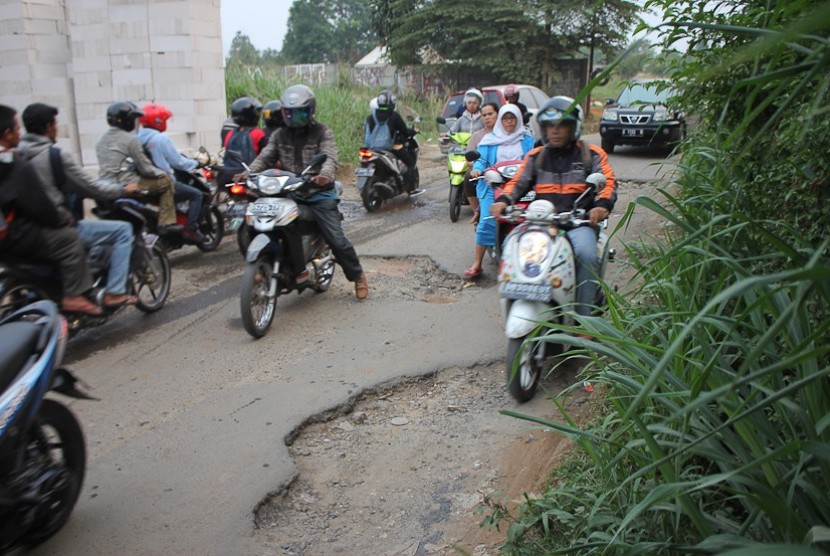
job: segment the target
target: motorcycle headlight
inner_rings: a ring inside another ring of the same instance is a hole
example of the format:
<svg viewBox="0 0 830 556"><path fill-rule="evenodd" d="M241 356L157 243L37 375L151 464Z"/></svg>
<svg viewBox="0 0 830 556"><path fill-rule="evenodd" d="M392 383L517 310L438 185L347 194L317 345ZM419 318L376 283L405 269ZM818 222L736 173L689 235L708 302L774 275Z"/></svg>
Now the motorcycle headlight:
<svg viewBox="0 0 830 556"><path fill-rule="evenodd" d="M618 113L617 110L611 109L605 109L602 114L601 120L617 121L618 117Z"/></svg>
<svg viewBox="0 0 830 556"><path fill-rule="evenodd" d="M516 164L517 165L510 165L502 167L501 170L502 175L508 180L514 177L518 170L520 165Z"/></svg>
<svg viewBox="0 0 830 556"><path fill-rule="evenodd" d="M536 275L541 264L547 257L550 251L550 237L545 233L538 231L532 231L522 235L519 241L518 248L518 255L520 267L529 275Z"/></svg>
<svg viewBox="0 0 830 556"><path fill-rule="evenodd" d="M258 179L257 188L263 193L267 195L273 195L278 193L282 190L283 182L279 177L269 176L260 176Z"/></svg>

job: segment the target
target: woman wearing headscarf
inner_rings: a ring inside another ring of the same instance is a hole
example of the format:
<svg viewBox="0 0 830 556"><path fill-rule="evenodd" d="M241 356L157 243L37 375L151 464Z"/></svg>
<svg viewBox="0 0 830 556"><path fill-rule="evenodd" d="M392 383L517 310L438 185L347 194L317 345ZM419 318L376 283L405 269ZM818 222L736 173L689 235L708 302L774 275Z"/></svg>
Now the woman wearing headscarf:
<svg viewBox="0 0 830 556"><path fill-rule="evenodd" d="M534 138L520 123L522 119L521 111L516 105L506 104L500 108L495 126L492 132L484 136L478 146L480 157L474 164L470 174L471 178L476 178L482 175L485 169L498 163L510 160L521 160L533 148ZM476 278L482 275L482 263L487 247L494 246L496 237L496 223L494 219L480 219L476 231L476 239L473 264L465 271L464 276L468 278ZM479 202L481 214L488 214L490 207L494 201L494 190L482 179L477 181L476 192Z"/></svg>

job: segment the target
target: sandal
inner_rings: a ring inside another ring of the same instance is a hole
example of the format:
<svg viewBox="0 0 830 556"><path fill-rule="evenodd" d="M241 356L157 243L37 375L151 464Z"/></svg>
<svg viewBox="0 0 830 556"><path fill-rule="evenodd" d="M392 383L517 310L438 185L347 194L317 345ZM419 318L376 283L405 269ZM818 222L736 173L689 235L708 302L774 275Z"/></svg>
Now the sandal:
<svg viewBox="0 0 830 556"><path fill-rule="evenodd" d="M123 294L106 294L103 301L103 305L108 308L113 308L125 305L134 305L137 301L137 297L133 295Z"/></svg>
<svg viewBox="0 0 830 556"><path fill-rule="evenodd" d="M480 210L475 208L473 216L470 221L470 222L473 226L477 226L479 222L480 218Z"/></svg>
<svg viewBox="0 0 830 556"><path fill-rule="evenodd" d="M466 278L476 278L481 276L483 272L481 268L475 268L471 267L471 268L466 269L463 275Z"/></svg>

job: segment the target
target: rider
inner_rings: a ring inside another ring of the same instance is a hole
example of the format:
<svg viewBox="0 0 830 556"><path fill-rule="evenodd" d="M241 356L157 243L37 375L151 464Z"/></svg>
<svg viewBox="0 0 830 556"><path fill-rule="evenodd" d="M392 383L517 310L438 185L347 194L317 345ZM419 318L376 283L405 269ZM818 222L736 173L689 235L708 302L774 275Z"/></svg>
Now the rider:
<svg viewBox="0 0 830 556"><path fill-rule="evenodd" d="M70 226L66 214L59 212L41 185L33 168L25 159L24 155L14 150L20 143L20 126L16 111L8 106L0 105L0 256L7 254L25 259L40 260L57 265L60 271L63 295L60 304L63 311L102 315L102 309L82 295L92 287L92 280L87 264L85 249L75 229Z"/></svg>
<svg viewBox="0 0 830 556"><path fill-rule="evenodd" d="M226 151L231 150L238 152L244 163L250 165L267 144L269 139L264 130L258 127L263 105L256 99L249 97L242 97L235 100L231 106L231 116L234 122L238 127L225 135L223 146ZM233 176L242 171L243 167L241 163L224 156L224 166L218 177L218 185L222 186L232 181Z"/></svg>
<svg viewBox="0 0 830 556"><path fill-rule="evenodd" d="M531 116L525 104L519 102L519 98L520 94L518 89L514 84L510 84L505 87L504 92L505 99L508 104L513 104L519 107L523 120L523 125L529 124Z"/></svg>
<svg viewBox="0 0 830 556"><path fill-rule="evenodd" d="M279 128L285 126L282 114L282 103L278 100L271 100L264 105L262 112L262 119L265 126L264 130L266 139L268 138Z"/></svg>
<svg viewBox="0 0 830 556"><path fill-rule="evenodd" d="M480 111L484 98L482 94L478 89L470 88L465 92L464 99L465 110L453 123L450 129L451 133L465 132L469 133L473 133L484 127Z"/></svg>
<svg viewBox="0 0 830 556"><path fill-rule="evenodd" d="M199 230L199 216L201 211L204 193L196 188L176 180L174 169L189 173L198 167L202 167L210 163L210 156L205 152L200 152L195 160L184 156L177 150L174 143L168 136L163 134L167 127L167 120L173 116L172 112L165 106L155 103L150 103L143 107L143 115L139 120L142 126L138 133L139 140L151 159L154 166L167 173L174 182L174 198L176 202L188 201L187 222L182 234L186 241L194 243L205 243L209 240Z"/></svg>
<svg viewBox="0 0 830 556"><path fill-rule="evenodd" d="M409 193L414 193L412 179L412 171L415 165L415 161L413 155L405 146L412 132L396 110L396 99L390 90L384 90L375 98L377 107L365 120L366 137L368 137L378 124L386 123L391 134L393 146L390 150L406 167L404 182ZM371 149L373 145L366 144Z"/></svg>
<svg viewBox="0 0 830 556"><path fill-rule="evenodd" d="M615 203L617 195L615 177L604 150L597 146L579 141L582 125L582 110L571 97L557 96L549 100L540 110L536 117L546 144L529 151L516 175L505 185L504 192L491 207L490 211L493 216L499 216L508 205L512 205L532 188L536 190L536 198L551 201L559 212L572 209L574 201L586 190L586 176L598 171L606 176L606 186L587 202L591 226L576 227L566 233L572 245L577 264L576 279L576 312L581 315L590 315L598 286L595 280L599 269L599 259L597 255L597 223L607 218Z"/></svg>
<svg viewBox="0 0 830 556"><path fill-rule="evenodd" d="M484 103L480 110L485 127L473 133L467 145L467 153L476 150L482 138L493 130L496 123L499 107L495 102ZM480 218L480 209L476 189L476 182L470 180L471 168L465 174L462 184L464 192L473 211L473 215L470 221L473 225L477 225Z"/></svg>
<svg viewBox="0 0 830 556"><path fill-rule="evenodd" d="M27 133L22 137L19 147L27 156L33 166L43 188L59 211L69 212L67 205L67 194L106 200L113 200L138 190L138 183L122 184L110 179L95 179L86 174L70 155L54 146L58 133L57 108L41 103L34 103L24 109L22 117ZM103 303L107 308L136 303L136 297L127 293L127 283L133 243L133 228L128 222L117 220L80 219L75 221L75 229L87 249L101 245L113 246Z"/></svg>
<svg viewBox="0 0 830 556"><path fill-rule="evenodd" d="M286 125L272 135L267 146L250 166L250 173L257 173L273 167L278 161L284 169L299 175L308 165L312 157L320 153L325 153L327 158L319 173L311 178L311 186L306 190L294 192L295 200L309 208L324 237L331 248L334 256L343 269L347 279L355 283L355 294L358 299L365 299L369 292L368 281L359 261L356 251L343 232L338 205L340 201L334 183L337 160L337 151L333 134L329 128L313 119L317 101L312 90L304 85L295 85L285 90L281 98L283 115ZM234 177L234 182L247 179L248 172L244 172Z"/></svg>
<svg viewBox="0 0 830 556"><path fill-rule="evenodd" d="M144 115L132 101L119 101L110 105L107 110L107 121L110 126L109 130L99 139L96 149L100 177L113 179L122 183L138 183L138 188L159 195L158 233L163 234L181 232L182 226L176 223L173 180L165 172L153 166L135 133L137 119ZM127 158L132 158L132 164L128 163Z"/></svg>

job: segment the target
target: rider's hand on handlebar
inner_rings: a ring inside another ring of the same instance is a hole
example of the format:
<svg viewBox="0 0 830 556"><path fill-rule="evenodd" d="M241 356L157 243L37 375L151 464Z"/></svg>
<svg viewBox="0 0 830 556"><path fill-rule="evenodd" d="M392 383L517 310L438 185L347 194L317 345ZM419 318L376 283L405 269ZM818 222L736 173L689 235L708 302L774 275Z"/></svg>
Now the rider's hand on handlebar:
<svg viewBox="0 0 830 556"><path fill-rule="evenodd" d="M311 181L317 185L323 187L321 186L326 186L332 183L331 178L321 175L316 175L311 177Z"/></svg>
<svg viewBox="0 0 830 556"><path fill-rule="evenodd" d="M591 226L596 226L601 221L607 218L609 214L609 212L606 208L602 207L595 207L589 211L589 219Z"/></svg>
<svg viewBox="0 0 830 556"><path fill-rule="evenodd" d="M490 214L495 217L502 215L503 211L507 208L507 204L503 202L496 202L491 205L490 210Z"/></svg>
<svg viewBox="0 0 830 556"><path fill-rule="evenodd" d="M477 170L471 170L470 173L470 177L473 178L477 178L482 175L482 172L481 172Z"/></svg>
<svg viewBox="0 0 830 556"><path fill-rule="evenodd" d="M233 184L234 183L242 183L246 181L248 176L248 172L240 172L242 173L235 174L232 179Z"/></svg>
<svg viewBox="0 0 830 556"><path fill-rule="evenodd" d="M135 193L139 190L139 186L138 183L128 183L125 187L124 185L123 192L122 190L123 195L131 195Z"/></svg>

